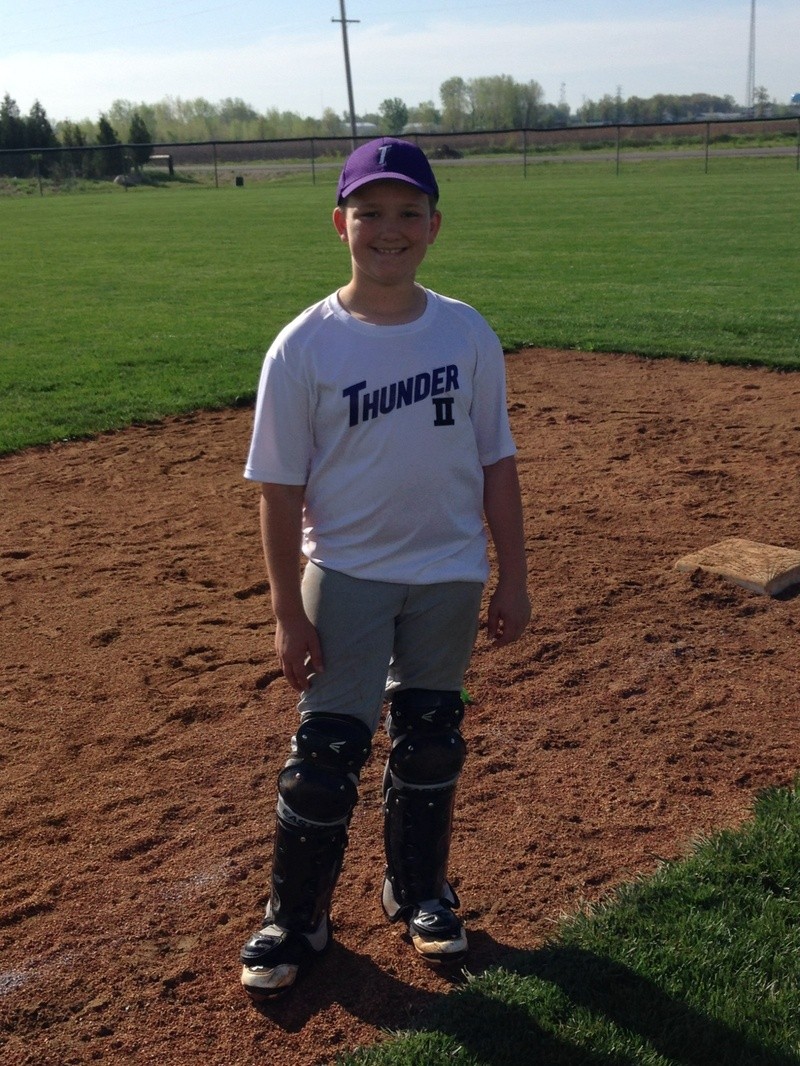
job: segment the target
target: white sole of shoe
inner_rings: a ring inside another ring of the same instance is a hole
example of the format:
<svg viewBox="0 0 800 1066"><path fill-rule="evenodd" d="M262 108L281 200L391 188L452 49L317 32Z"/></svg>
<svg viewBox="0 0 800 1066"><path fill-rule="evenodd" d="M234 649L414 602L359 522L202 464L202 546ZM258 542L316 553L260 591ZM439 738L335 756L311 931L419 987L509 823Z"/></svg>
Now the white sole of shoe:
<svg viewBox="0 0 800 1066"><path fill-rule="evenodd" d="M433 941L411 934L412 943L418 954L428 962L437 963L449 963L458 961L466 955L468 948L467 935L462 931L462 935L455 939L451 940Z"/></svg>
<svg viewBox="0 0 800 1066"><path fill-rule="evenodd" d="M292 964L282 964L272 968L242 967L241 982L246 993L255 1000L275 998L287 992L296 982L299 966Z"/></svg>

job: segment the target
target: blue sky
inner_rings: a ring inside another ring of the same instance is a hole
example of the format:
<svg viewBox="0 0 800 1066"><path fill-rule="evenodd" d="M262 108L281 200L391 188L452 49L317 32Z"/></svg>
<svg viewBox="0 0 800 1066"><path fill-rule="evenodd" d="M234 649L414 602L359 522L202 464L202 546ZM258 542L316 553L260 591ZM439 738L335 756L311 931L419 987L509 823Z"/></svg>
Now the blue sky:
<svg viewBox="0 0 800 1066"><path fill-rule="evenodd" d="M751 0L406 0L346 0L350 51L356 112L376 111L384 98L399 97L410 106L429 99L439 104L439 85L448 78L505 74L523 82L538 80L548 102L557 103L562 95L575 110L583 101L622 91L622 96L706 92L745 101ZM9 93L25 114L38 98L51 120L96 118L117 99L153 104L166 97L220 99L238 96L260 111L274 108L317 117L328 107L340 114L348 108L342 42L339 0L300 0L279 4L265 0L57 0L3 0L0 39L0 96ZM785 104L800 87L800 0L757 0L756 84L765 86L770 96Z"/></svg>

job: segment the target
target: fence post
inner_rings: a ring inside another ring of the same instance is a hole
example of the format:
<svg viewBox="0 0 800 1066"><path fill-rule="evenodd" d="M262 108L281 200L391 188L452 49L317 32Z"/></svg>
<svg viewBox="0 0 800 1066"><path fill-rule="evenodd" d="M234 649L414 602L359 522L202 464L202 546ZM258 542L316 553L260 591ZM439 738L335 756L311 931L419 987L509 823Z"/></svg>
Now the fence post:
<svg viewBox="0 0 800 1066"><path fill-rule="evenodd" d="M42 156L38 154L35 154L31 157L35 165L35 173L37 180L39 189L40 197L43 197L43 187L41 165Z"/></svg>
<svg viewBox="0 0 800 1066"><path fill-rule="evenodd" d="M710 122L706 122L705 135L705 173L708 174L709 164L709 156L710 134Z"/></svg>
<svg viewBox="0 0 800 1066"><path fill-rule="evenodd" d="M527 176L527 129L523 129L522 133L523 135L523 176L526 180Z"/></svg>
<svg viewBox="0 0 800 1066"><path fill-rule="evenodd" d="M621 126L618 124L616 128L616 175L619 176L620 170L620 156L621 146L620 142L621 138Z"/></svg>

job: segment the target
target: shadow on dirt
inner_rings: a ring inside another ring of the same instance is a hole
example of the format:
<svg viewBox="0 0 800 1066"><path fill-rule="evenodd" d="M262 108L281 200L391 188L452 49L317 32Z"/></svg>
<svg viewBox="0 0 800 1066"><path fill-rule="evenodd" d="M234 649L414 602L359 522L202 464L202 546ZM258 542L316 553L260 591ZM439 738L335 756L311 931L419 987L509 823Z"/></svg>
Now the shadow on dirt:
<svg viewBox="0 0 800 1066"><path fill-rule="evenodd" d="M312 1017L321 1013L333 1003L339 1003L347 1013L381 1030L396 1030L420 1025L420 1018L448 999L448 994L427 991L398 979L379 966L370 956L357 953L334 941L328 951L288 994L273 1001L253 1005L258 1012L287 1032L300 1032ZM467 966L437 967L436 972L454 988L468 985L471 978L494 966L502 965L518 956L516 949L505 947L481 931L470 931L470 949Z"/></svg>
<svg viewBox="0 0 800 1066"><path fill-rule="evenodd" d="M254 1008L280 1028L290 1033L302 1031L311 1018L322 1013L333 1003L339 1003L347 1013L379 1029L396 1029L410 1026L420 1014L432 1008L443 995L416 988L396 978L379 967L370 956L357 953L335 941L324 957L315 962L311 972L301 976L296 986L287 994L270 1003L254 1004Z"/></svg>

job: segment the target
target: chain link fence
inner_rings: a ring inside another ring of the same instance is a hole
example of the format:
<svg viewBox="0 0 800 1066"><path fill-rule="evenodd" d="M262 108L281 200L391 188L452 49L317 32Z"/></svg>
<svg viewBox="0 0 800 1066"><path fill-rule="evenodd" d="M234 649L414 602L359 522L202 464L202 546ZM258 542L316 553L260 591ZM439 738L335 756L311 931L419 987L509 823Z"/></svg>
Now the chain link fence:
<svg viewBox="0 0 800 1066"><path fill-rule="evenodd" d="M615 166L618 172L626 162L674 159L696 159L707 171L713 159L730 156L782 156L793 160L795 169L800 170L800 115L766 119L710 119L680 123L652 124L620 124L450 133L414 131L403 135L419 144L439 167L497 164L518 168L524 177L530 168L542 162L592 162ZM349 136L242 141L166 142L151 145L149 159L136 168L133 160L141 157L142 145L101 145L0 151L0 174L19 179L37 179L42 192L46 182L61 186L82 179L113 180L126 187L147 181L170 180L225 185L293 177L334 184L342 162L355 144ZM357 138L359 144L376 135L372 134Z"/></svg>

